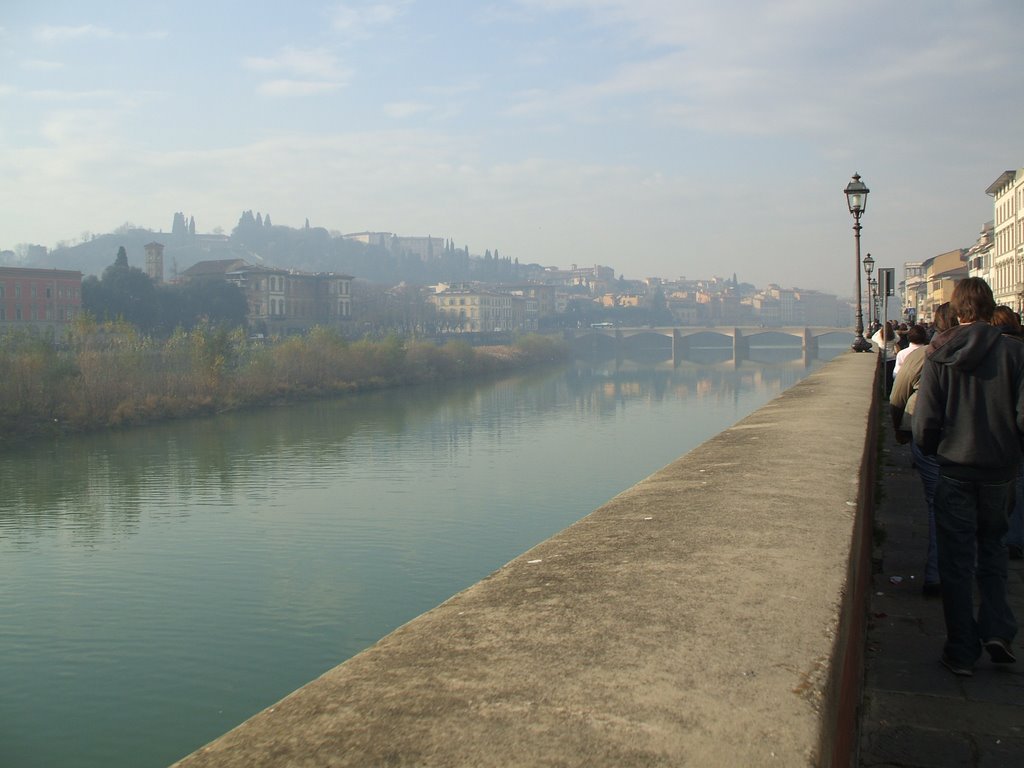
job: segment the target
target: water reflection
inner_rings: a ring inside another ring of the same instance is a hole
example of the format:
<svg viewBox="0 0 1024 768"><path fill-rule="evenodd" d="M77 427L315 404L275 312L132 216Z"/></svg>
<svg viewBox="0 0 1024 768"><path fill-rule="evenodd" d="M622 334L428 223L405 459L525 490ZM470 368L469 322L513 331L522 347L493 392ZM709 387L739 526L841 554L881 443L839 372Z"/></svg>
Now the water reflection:
<svg viewBox="0 0 1024 768"><path fill-rule="evenodd" d="M9 662L0 703L0 765L165 766L598 507L608 499L730 425L807 374L807 367L780 354L777 361L667 365L655 359L579 360L568 366L489 382L398 390L36 444L0 458L0 655Z"/></svg>
<svg viewBox="0 0 1024 768"><path fill-rule="evenodd" d="M610 413L627 400L735 400L739 391L757 389L776 394L806 374L808 366L797 347L752 349L751 360L735 364L728 347L693 348L690 359L676 366L660 350L648 349L625 359L604 356L578 358L566 372L531 373L481 387L469 384L414 388L401 394L386 392L159 425L130 431L58 440L0 457L0 538L24 547L36 536L56 533L58 525L71 544L88 546L103 538L118 538L137 532L143 508L156 518L189 515L192 507L224 507L247 501L261 503L284 486L321 487L345 480L352 461L373 461L373 455L350 456L351 443L368 440L386 454L388 443L413 430L432 425L430 450L439 456L454 456L462 443L471 444L475 433L483 430L501 440L504 432L525 427L524 412L539 420L568 401L581 412Z"/></svg>

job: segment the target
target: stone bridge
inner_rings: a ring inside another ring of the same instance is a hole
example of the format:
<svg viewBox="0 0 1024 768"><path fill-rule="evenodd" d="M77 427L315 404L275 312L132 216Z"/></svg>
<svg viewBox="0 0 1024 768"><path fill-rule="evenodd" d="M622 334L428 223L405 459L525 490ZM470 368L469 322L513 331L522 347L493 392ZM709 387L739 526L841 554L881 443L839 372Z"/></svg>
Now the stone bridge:
<svg viewBox="0 0 1024 768"><path fill-rule="evenodd" d="M818 341L822 336L839 333L853 335L849 328L789 326L783 327L738 326L722 327L672 327L618 327L602 324L589 327L565 331L565 338L577 346L584 340L607 336L620 348L636 337L653 335L671 338L673 363L677 364L687 358L689 351L697 346L692 344L695 337L717 335L730 340L734 362L739 362L748 358L752 347L757 348L761 343L779 335L793 337L800 341L800 347L804 357L808 359L816 356L818 349Z"/></svg>

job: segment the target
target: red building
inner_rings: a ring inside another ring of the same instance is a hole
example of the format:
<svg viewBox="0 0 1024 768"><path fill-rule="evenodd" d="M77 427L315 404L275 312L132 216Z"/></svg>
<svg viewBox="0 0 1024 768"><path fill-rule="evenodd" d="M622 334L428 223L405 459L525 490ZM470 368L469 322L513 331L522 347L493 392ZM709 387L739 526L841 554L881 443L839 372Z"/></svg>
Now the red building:
<svg viewBox="0 0 1024 768"><path fill-rule="evenodd" d="M20 330L39 335L52 334L53 338L60 339L73 320L81 311L81 295L82 273L78 271L51 269L0 267L0 334Z"/></svg>

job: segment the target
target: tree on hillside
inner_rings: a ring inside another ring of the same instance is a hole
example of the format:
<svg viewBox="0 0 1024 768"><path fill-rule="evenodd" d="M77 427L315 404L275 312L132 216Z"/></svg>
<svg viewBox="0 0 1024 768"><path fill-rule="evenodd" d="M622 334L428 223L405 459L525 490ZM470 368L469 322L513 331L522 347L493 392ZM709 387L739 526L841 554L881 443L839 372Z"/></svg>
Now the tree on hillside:
<svg viewBox="0 0 1024 768"><path fill-rule="evenodd" d="M111 321L121 319L149 332L155 327L159 314L156 288L148 275L138 268L129 266L125 249L122 245L118 250L114 263L105 269L101 279L91 276L82 281L82 303L84 308L100 320Z"/></svg>
<svg viewBox="0 0 1024 768"><path fill-rule="evenodd" d="M179 238L184 238L188 231L188 227L182 212L176 212L173 218L171 234Z"/></svg>
<svg viewBox="0 0 1024 768"><path fill-rule="evenodd" d="M199 325L212 325L232 328L245 326L248 307L244 292L236 285L219 279L190 281L180 285L160 286L161 308L159 330L162 334L169 334L177 328L191 329Z"/></svg>
<svg viewBox="0 0 1024 768"><path fill-rule="evenodd" d="M104 270L102 277L89 276L82 282L82 305L92 316L102 321L122 320L134 326L143 334L168 336L178 328L191 329L199 325L214 325L224 327L244 327L248 308L244 294L238 286L219 280L189 282L183 285L157 285L141 270L128 264L126 250L122 245L118 251L115 262Z"/></svg>

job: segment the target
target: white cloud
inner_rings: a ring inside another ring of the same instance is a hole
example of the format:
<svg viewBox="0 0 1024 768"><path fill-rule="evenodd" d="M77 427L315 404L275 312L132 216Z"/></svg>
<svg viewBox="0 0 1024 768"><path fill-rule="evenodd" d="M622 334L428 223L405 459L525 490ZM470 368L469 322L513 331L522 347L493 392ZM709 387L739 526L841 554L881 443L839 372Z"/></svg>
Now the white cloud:
<svg viewBox="0 0 1024 768"><path fill-rule="evenodd" d="M404 12L407 2L394 2L392 3L373 3L358 5L347 3L336 6L331 13L331 24L333 29L346 37L355 38L363 38L369 36L373 28L389 24L399 17Z"/></svg>
<svg viewBox="0 0 1024 768"><path fill-rule="evenodd" d="M395 102L384 105L384 111L387 116L399 119L405 119L429 111L431 107L426 103L410 101L404 102Z"/></svg>
<svg viewBox="0 0 1024 768"><path fill-rule="evenodd" d="M843 135L858 121L876 124L900 123L886 130L916 131L942 116L939 106L950 99L942 93L953 83L979 80L990 83L988 100L994 96L1000 73L1014 69L1013 42L1002 45L977 29L985 6L1001 10L1002 0L958 2L939 16L918 13L912 6L894 6L880 0L866 0L867 8L808 0L784 0L768 4L751 0L720 0L710 3L680 3L675 0L520 0L521 8L552 14L578 13L578 23L615 33L600 44L608 46L609 71L521 92L509 100L504 115L576 122L617 120L625 113L707 135L817 138ZM980 111L986 102L985 89L962 93L960 97ZM878 24L865 21L870 11L878 15Z"/></svg>
<svg viewBox="0 0 1024 768"><path fill-rule="evenodd" d="M45 43L60 43L83 39L103 39L113 37L114 33L108 28L92 24L76 26L51 26L47 25L36 27L33 32L33 36L37 41Z"/></svg>
<svg viewBox="0 0 1024 768"><path fill-rule="evenodd" d="M247 68L259 72L281 72L298 76L307 76L325 79L345 79L351 73L342 67L333 53L323 49L298 49L289 47L270 57L247 57L243 62Z"/></svg>
<svg viewBox="0 0 1024 768"><path fill-rule="evenodd" d="M62 62L49 60L35 59L26 59L21 61L19 65L21 69L29 71L43 72L59 70L65 66Z"/></svg>
<svg viewBox="0 0 1024 768"><path fill-rule="evenodd" d="M71 103L82 102L94 102L103 101L128 103L121 93L109 90L72 91L48 89L32 91L27 94L30 99L41 102Z"/></svg>
<svg viewBox="0 0 1024 768"><path fill-rule="evenodd" d="M271 57L246 57L242 64L248 69L256 72L283 75L263 82L258 90L265 95L282 96L310 95L338 89L349 82L352 72L341 65L334 54L324 49L299 49L288 47Z"/></svg>
<svg viewBox="0 0 1024 768"><path fill-rule="evenodd" d="M308 81L289 79L272 79L259 84L258 91L264 95L277 97L306 96L336 90L342 86L338 82Z"/></svg>
<svg viewBox="0 0 1024 768"><path fill-rule="evenodd" d="M44 117L40 124L40 134L59 148L72 149L86 145L116 146L118 125L116 115L107 109L96 108L57 109Z"/></svg>
<svg viewBox="0 0 1024 768"><path fill-rule="evenodd" d="M437 85L427 86L423 89L426 94L442 97L454 97L479 92L484 86L484 76L477 74L468 77L462 81L446 85Z"/></svg>

